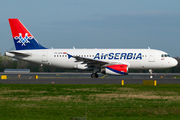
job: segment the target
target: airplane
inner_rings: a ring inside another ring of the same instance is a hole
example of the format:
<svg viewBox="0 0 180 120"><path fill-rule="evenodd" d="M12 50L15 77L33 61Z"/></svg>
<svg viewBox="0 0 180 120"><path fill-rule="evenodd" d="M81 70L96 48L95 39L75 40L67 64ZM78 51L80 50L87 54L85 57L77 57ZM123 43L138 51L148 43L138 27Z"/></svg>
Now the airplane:
<svg viewBox="0 0 180 120"><path fill-rule="evenodd" d="M150 74L150 78L153 78L152 73L152 69L161 69L173 67L178 64L177 60L171 57L165 52L160 50L153 49L147 48L149 49L74 49L76 48L70 49L49 49L41 45L34 37L26 28L19 19L13 18L8 18L16 50L10 51L5 52L5 56L6 56L38 64L42 66L44 65L49 66L68 69L75 69L93 71L91 75L92 78L98 78L98 72L101 72L102 74L115 75L128 75L128 69L149 69Z"/></svg>

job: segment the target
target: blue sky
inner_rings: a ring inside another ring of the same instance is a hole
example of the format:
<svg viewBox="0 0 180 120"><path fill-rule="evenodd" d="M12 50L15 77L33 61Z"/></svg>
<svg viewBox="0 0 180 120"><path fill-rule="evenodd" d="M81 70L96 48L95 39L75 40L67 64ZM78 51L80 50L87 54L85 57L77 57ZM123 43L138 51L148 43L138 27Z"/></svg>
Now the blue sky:
<svg viewBox="0 0 180 120"><path fill-rule="evenodd" d="M20 0L16 1L12 0L4 0L0 2L0 32L1 38L0 51L2 54L6 51L14 48L14 45L8 21L8 18L18 18L28 29L39 42L44 46L50 48L70 48L70 49L74 46L76 48L149 48L162 50L168 53L173 57L180 56L179 48L180 44L180 0L153 0L149 1L143 0L54 0L50 1L38 0Z"/></svg>

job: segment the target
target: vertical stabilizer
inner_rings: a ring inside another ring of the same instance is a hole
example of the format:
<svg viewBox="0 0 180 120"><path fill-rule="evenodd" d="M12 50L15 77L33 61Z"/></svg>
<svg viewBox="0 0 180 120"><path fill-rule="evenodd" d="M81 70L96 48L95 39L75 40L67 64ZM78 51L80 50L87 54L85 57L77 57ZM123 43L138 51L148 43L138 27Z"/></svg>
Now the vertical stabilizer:
<svg viewBox="0 0 180 120"><path fill-rule="evenodd" d="M47 49L41 45L33 36L20 21L19 19L9 19L10 28L11 28L12 35L16 49L17 50L22 50L37 49Z"/></svg>

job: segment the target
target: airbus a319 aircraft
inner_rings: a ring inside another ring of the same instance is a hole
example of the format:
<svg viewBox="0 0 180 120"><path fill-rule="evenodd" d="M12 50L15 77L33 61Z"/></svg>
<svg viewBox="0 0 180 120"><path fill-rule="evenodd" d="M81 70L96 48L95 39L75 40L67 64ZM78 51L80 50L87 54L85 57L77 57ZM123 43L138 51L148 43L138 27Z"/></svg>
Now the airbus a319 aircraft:
<svg viewBox="0 0 180 120"><path fill-rule="evenodd" d="M61 68L71 69L90 70L94 72L91 75L92 78L98 78L98 72L101 72L102 74L115 75L128 75L128 69L149 69L150 74L152 75L152 69L160 69L174 67L179 63L174 58L170 57L167 53L160 50L150 49L151 48L145 49L74 49L48 49L40 44L33 36L18 19L9 19L9 22L16 50L10 51L5 52L5 55L14 58L43 65L51 66Z"/></svg>

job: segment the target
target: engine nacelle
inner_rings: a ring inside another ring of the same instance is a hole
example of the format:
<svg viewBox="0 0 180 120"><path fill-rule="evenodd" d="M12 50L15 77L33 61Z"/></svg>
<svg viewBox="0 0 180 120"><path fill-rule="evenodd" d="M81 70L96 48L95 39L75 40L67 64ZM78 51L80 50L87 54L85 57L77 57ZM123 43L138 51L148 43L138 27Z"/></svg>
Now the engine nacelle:
<svg viewBox="0 0 180 120"><path fill-rule="evenodd" d="M74 66L74 68L82 70L93 70L93 68L92 67L88 67L87 64L78 64Z"/></svg>
<svg viewBox="0 0 180 120"><path fill-rule="evenodd" d="M117 75L128 75L128 65L124 64L116 64L114 65L106 65L101 68L101 72L102 74Z"/></svg>

